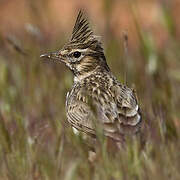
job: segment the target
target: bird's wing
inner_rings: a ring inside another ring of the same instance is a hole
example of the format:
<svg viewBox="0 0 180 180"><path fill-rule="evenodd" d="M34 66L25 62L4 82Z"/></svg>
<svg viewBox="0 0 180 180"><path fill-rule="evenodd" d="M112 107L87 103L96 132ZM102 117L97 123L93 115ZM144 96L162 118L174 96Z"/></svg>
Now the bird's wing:
<svg viewBox="0 0 180 180"><path fill-rule="evenodd" d="M96 89L91 95L87 95L83 89L79 90L77 94L75 92L74 96L69 98L69 102L67 105L67 113L68 121L76 128L87 133L95 135L95 128L97 124L102 125L104 130L104 134L116 140L121 140L121 135L126 134L131 134L138 131L141 118L139 112L139 108L134 94L132 90L126 87L122 87L118 85L114 85L110 91L106 91L102 89Z"/></svg>
<svg viewBox="0 0 180 180"><path fill-rule="evenodd" d="M98 119L104 126L104 131L108 134L112 134L113 137L115 133L127 134L131 134L135 133L139 130L141 123L141 117L139 108L135 94L132 89L129 88L120 84L119 82L115 82L113 86L110 87L105 90L101 87L96 88L96 91L91 95L93 96L93 100L96 101L96 107L97 111Z"/></svg>
<svg viewBox="0 0 180 180"><path fill-rule="evenodd" d="M118 120L120 124L119 127L120 130L124 132L136 132L139 130L141 122L141 116L139 106L138 107L136 96L132 89L129 88L120 84L118 84L112 87L112 91L114 96L114 100L116 104L118 115Z"/></svg>

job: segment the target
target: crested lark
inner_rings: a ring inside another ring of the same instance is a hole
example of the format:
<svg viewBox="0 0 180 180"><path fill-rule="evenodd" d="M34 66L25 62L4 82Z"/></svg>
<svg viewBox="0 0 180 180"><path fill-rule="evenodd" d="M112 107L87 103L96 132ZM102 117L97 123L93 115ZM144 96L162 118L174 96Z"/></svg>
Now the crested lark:
<svg viewBox="0 0 180 180"><path fill-rule="evenodd" d="M83 16L81 10L78 15L75 23L70 41L61 49L54 53L43 54L41 57L45 57L65 63L73 73L74 77L74 83L72 89L67 94L66 100L67 118L68 121L73 127L90 135L96 136L96 127L98 128L97 124L102 127L104 135L117 142L122 142L124 136L136 134L140 130L141 122L141 117L139 108L136 97L133 90L120 83L113 75L106 61L106 60L101 43L98 37L94 35L92 31L89 27L89 24Z"/></svg>

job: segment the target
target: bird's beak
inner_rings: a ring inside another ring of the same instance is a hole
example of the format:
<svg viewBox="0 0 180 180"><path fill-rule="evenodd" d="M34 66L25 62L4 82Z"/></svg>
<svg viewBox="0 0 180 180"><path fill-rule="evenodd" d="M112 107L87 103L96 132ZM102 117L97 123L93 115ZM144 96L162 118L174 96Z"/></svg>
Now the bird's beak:
<svg viewBox="0 0 180 180"><path fill-rule="evenodd" d="M56 52L53 52L49 53L40 55L40 58L47 58L53 60L60 61L64 62L64 61L61 54Z"/></svg>

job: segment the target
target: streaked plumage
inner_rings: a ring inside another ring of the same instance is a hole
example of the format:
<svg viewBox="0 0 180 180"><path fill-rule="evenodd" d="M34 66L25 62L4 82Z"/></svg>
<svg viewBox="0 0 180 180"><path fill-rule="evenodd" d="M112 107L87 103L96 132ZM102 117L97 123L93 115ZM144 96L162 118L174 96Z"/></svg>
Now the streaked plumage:
<svg viewBox="0 0 180 180"><path fill-rule="evenodd" d="M133 90L122 84L115 78L108 67L101 43L98 37L94 35L87 21L83 16L80 10L74 27L70 41L59 51L55 53L51 53L40 56L42 57L46 57L64 62L71 70L74 75L74 83L72 88L67 95L66 100L67 118L69 123L74 127L79 130L91 135L96 136L96 127L101 126L105 135L118 142L126 135L132 135L140 131L141 117L135 94Z"/></svg>

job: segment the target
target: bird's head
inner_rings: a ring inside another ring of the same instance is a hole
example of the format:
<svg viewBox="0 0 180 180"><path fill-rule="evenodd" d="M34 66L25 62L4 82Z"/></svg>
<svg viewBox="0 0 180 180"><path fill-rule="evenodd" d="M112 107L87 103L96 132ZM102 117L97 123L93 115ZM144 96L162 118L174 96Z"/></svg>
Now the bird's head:
<svg viewBox="0 0 180 180"><path fill-rule="evenodd" d="M89 23L87 21L83 16L82 11L80 11L78 15L75 23L70 41L66 44L65 44L63 48L56 52L41 55L40 57L44 57L61 62L65 63L70 69L78 80L78 78L80 79L94 72L94 70L98 69L103 69L109 71L109 68L106 62L106 61L101 43L99 36L95 36L92 31L89 27Z"/></svg>

